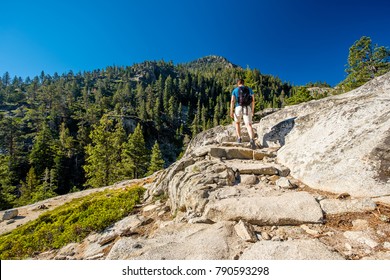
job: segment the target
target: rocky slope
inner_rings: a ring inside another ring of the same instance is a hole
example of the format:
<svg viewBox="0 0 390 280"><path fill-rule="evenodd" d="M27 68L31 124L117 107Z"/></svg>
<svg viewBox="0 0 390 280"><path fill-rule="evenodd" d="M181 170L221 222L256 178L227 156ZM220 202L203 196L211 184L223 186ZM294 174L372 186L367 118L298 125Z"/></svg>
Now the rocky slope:
<svg viewBox="0 0 390 280"><path fill-rule="evenodd" d="M390 73L370 81L365 85L346 94L335 96L290 107L263 118L256 127L260 142L264 146L283 146L278 152L278 160L290 168L293 176L314 188L339 193L346 192L353 196L366 197L390 196Z"/></svg>
<svg viewBox="0 0 390 280"><path fill-rule="evenodd" d="M249 148L247 135L243 144L236 144L233 126L214 128L198 135L192 140L183 158L165 170L148 179L147 188L143 204L138 206L135 213L118 222L103 232L94 233L80 243L72 243L61 249L39 254L36 259L390 259L390 213L388 171L388 157L389 115L390 73L350 93L283 109L262 119L260 123L254 125L257 132L257 148L253 150Z"/></svg>

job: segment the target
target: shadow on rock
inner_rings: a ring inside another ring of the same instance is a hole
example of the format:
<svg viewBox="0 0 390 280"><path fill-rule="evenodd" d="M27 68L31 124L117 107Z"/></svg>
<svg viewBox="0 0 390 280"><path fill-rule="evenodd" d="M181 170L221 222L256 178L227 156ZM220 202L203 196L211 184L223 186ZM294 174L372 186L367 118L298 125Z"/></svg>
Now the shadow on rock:
<svg viewBox="0 0 390 280"><path fill-rule="evenodd" d="M285 144L285 137L293 128L295 124L295 121L296 117L292 117L294 118L287 119L283 121L272 127L270 131L263 136L263 141L262 146L265 147L269 147L268 142L273 142L275 143L279 142L280 146L284 146Z"/></svg>

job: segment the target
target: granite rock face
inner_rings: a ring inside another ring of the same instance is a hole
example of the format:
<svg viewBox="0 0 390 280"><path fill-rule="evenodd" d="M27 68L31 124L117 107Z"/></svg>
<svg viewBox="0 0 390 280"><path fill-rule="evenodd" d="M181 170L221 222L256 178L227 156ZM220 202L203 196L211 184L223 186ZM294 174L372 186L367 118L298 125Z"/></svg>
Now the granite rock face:
<svg viewBox="0 0 390 280"><path fill-rule="evenodd" d="M261 144L266 147L280 146L277 156L278 162L290 168L292 176L302 181L313 188L338 193L346 192L353 196L368 197L390 195L390 72L348 93L292 106L281 110L262 119L255 127Z"/></svg>

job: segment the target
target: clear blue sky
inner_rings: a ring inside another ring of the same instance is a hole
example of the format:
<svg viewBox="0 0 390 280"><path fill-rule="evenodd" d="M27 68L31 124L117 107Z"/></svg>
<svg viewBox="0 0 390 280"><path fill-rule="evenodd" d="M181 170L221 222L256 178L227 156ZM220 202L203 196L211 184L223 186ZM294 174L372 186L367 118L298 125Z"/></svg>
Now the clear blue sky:
<svg viewBox="0 0 390 280"><path fill-rule="evenodd" d="M349 47L363 35L368 36L378 45L390 47L390 1L386 0L371 1L333 0L298 0L294 1L280 0L243 0L239 1L221 0L188 0L142 1L106 0L30 1L20 0L16 2L10 1L1 3L0 30L0 76L7 71L13 76L32 77L40 74L42 70L51 75L55 72L62 74L71 70L75 72L92 70L112 65L127 66L147 60L172 60L175 64L194 60L207 55L220 55L243 67L258 68L263 74L271 74L296 85L304 84L310 81L325 81L334 85L344 79Z"/></svg>

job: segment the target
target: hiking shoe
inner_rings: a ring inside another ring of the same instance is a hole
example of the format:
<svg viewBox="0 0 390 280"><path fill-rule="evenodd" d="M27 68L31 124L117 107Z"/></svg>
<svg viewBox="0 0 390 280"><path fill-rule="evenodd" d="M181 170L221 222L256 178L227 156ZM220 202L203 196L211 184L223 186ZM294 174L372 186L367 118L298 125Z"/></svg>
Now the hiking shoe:
<svg viewBox="0 0 390 280"><path fill-rule="evenodd" d="M252 149L256 149L256 145L253 139L250 139L250 145Z"/></svg>
<svg viewBox="0 0 390 280"><path fill-rule="evenodd" d="M240 138L238 138L237 141L237 143L242 143L242 139Z"/></svg>

